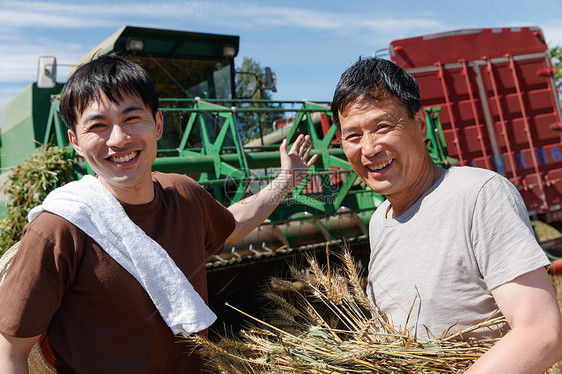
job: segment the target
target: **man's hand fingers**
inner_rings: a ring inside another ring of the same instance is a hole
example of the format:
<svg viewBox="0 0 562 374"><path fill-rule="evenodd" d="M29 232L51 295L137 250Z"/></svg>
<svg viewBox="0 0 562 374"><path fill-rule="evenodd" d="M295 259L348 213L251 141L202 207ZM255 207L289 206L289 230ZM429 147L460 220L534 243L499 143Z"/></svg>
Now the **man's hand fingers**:
<svg viewBox="0 0 562 374"><path fill-rule="evenodd" d="M302 156L303 160L306 160L308 158L313 147L312 143L309 142L304 150L304 154Z"/></svg>
<svg viewBox="0 0 562 374"><path fill-rule="evenodd" d="M283 139L281 144L279 148L281 154L287 154L287 148L288 144L286 139Z"/></svg>
<svg viewBox="0 0 562 374"><path fill-rule="evenodd" d="M309 168L314 164L318 157L318 155L316 154L311 157L311 158L307 163L306 161L306 166Z"/></svg>
<svg viewBox="0 0 562 374"><path fill-rule="evenodd" d="M293 143L292 145L289 153L293 153L300 154L301 152L301 148L303 143L304 137L301 133Z"/></svg>

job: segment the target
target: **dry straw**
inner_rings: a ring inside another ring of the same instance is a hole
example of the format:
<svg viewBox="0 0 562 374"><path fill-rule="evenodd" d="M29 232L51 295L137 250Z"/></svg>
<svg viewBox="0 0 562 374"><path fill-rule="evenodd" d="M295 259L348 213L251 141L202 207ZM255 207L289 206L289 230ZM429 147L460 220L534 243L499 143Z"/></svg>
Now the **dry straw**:
<svg viewBox="0 0 562 374"><path fill-rule="evenodd" d="M236 338L224 336L215 342L199 336L188 338L198 345L202 354L208 358L213 371L224 373L435 373L459 373L465 371L471 364L491 347L494 341L456 340L451 337L428 340L415 339L408 330L396 331L386 317L377 313L370 303L363 289L362 281L349 251L345 250L337 257L338 265L331 265L321 265L313 255L308 258L309 266L307 270L292 268L292 281L275 278L271 280L265 296L272 304L267 322L259 319L231 306L254 322ZM505 321L497 318L483 323L479 327L488 327ZM462 338L462 333L453 337Z"/></svg>

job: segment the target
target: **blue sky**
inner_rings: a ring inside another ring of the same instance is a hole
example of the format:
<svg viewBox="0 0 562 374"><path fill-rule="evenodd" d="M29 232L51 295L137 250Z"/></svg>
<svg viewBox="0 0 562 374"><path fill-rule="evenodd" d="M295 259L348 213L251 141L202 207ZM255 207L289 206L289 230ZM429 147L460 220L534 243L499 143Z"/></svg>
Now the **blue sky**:
<svg viewBox="0 0 562 374"><path fill-rule="evenodd" d="M329 100L341 73L360 56L368 56L377 50L386 48L392 40L432 33L467 28L525 26L540 26L550 45L562 45L562 0L543 0L538 3L527 0L402 1L398 0L296 1L148 1L144 0L126 1L0 1L0 107L36 79L38 57L42 55L55 55L59 64L71 64L123 25L141 26L200 32L240 35L239 64L243 57L251 57L263 66L270 66L277 76L277 91L271 98L279 100ZM58 81L64 81L66 76L65 68L59 68Z"/></svg>

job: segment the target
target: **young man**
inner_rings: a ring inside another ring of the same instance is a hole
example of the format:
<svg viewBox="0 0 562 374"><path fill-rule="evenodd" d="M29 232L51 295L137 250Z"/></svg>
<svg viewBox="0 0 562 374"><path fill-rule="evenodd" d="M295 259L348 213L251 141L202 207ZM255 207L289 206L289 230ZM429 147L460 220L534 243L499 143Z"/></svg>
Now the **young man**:
<svg viewBox="0 0 562 374"><path fill-rule="evenodd" d="M190 348L178 342L177 332L196 332L208 326L214 319L206 309L207 291L205 268L205 251L216 254L226 242L235 243L261 224L304 175L317 157L309 158L308 137L299 137L288 152L285 140L281 147L281 175L259 193L226 209L194 181L186 176L151 172L163 126L163 120L154 88L145 71L137 65L115 56L103 56L80 67L67 82L61 97L61 115L68 128L68 136L76 152L85 158L96 175L61 188L52 196L60 196L60 190L72 194L68 206L49 208L53 200L48 197L42 205L46 211L32 214L17 254L0 291L0 366L2 373L26 373L29 350L45 330L55 357L57 370L63 373L199 373L202 367L200 358L190 354ZM174 310L175 298L185 293L186 297L178 300L194 306L194 310ZM71 199L80 200L82 210L75 214ZM161 252L154 265L150 247ZM178 288L173 288L177 278L188 279ZM198 327L188 331L191 322ZM129 236L128 228L137 234ZM61 216L51 212L61 210Z"/></svg>
<svg viewBox="0 0 562 374"><path fill-rule="evenodd" d="M367 292L376 309L388 316L397 328L408 329L419 338L436 337L456 333L496 315L498 308L510 325L464 333L462 337L487 338L504 336L470 368L469 373L542 373L562 357L562 323L559 309L545 267L550 263L534 239L527 212L517 191L508 180L491 171L467 167L454 167L444 170L434 164L426 149L427 131L417 81L394 63L377 58L360 59L343 74L335 91L332 107L335 122L341 133L343 150L357 175L375 192L385 195L387 199L375 212L370 223L371 254Z"/></svg>

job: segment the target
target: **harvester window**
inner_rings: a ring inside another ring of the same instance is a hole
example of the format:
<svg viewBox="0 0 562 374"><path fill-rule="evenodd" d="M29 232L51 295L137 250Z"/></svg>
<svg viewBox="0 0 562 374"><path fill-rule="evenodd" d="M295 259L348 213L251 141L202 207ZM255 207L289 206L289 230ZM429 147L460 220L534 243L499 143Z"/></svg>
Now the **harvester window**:
<svg viewBox="0 0 562 374"><path fill-rule="evenodd" d="M164 98L193 98L197 96L204 99L213 98L232 98L231 75L231 69L227 59L219 60L206 60L182 58L172 58L149 56L136 56L135 58L147 71L154 83L159 97Z"/></svg>

